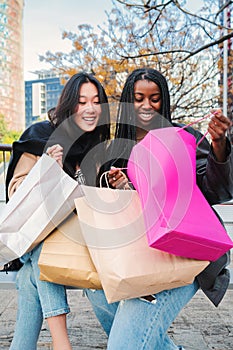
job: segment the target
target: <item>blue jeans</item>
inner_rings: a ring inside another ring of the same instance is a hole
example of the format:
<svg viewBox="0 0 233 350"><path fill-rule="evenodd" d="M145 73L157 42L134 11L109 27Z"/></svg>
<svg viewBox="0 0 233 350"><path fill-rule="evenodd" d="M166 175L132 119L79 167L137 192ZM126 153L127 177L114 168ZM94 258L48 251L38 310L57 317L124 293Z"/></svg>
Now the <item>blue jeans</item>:
<svg viewBox="0 0 233 350"><path fill-rule="evenodd" d="M84 290L92 305L93 309L103 328L109 337L107 350L116 350L120 349L129 350L177 350L183 348L180 346L176 346L167 334L167 331L176 317L182 309L191 299L195 294L199 287L196 281L192 284L187 286L164 291L154 295L155 299L155 304L140 298L126 300L116 303L108 304L103 291L101 290Z"/></svg>
<svg viewBox="0 0 233 350"><path fill-rule="evenodd" d="M10 350L27 349L36 350L37 346L37 342L43 321L43 317L46 318L70 312L70 310L68 306L65 287L61 285L40 280L39 277L40 272L38 265L38 261L42 245L40 244L29 253L25 254L21 260L25 263L18 272L16 282L18 293L18 301L17 318L13 340L10 347Z"/></svg>

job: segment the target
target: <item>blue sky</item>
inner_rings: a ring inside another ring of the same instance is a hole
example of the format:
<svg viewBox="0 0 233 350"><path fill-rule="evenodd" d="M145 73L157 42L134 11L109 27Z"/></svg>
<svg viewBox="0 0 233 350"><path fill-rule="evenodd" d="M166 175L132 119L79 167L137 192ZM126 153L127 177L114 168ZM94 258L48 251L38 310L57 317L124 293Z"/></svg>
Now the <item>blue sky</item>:
<svg viewBox="0 0 233 350"><path fill-rule="evenodd" d="M77 25L85 23L91 24L95 27L98 24L102 24L106 19L105 11L110 11L112 4L111 0L24 0L25 4L24 9L24 17L23 21L24 27L24 68L25 80L34 79L36 76L28 72L51 67L43 63L39 62L38 55L43 54L50 49L52 52L59 51L67 52L70 48L70 44L68 40L62 40L62 34L63 30L67 30L76 31ZM201 0L189 0L188 2L194 9Z"/></svg>

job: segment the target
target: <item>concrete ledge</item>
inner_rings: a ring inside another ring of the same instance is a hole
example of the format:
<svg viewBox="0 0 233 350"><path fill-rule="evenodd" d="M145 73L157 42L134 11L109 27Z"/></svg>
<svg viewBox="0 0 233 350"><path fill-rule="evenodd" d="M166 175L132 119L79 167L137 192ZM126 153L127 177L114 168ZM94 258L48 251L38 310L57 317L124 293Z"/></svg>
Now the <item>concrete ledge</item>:
<svg viewBox="0 0 233 350"><path fill-rule="evenodd" d="M0 289L5 290L16 289L16 279L17 271L11 271L7 272L3 271L0 271ZM70 286L67 286L67 289L81 289L79 288L74 287Z"/></svg>
<svg viewBox="0 0 233 350"><path fill-rule="evenodd" d="M233 289L233 268L229 268L230 272L230 283L228 289Z"/></svg>
<svg viewBox="0 0 233 350"><path fill-rule="evenodd" d="M4 271L0 271L0 289L4 289L6 290L11 289L15 289L16 287L15 281L16 279L17 271L10 271L7 273Z"/></svg>

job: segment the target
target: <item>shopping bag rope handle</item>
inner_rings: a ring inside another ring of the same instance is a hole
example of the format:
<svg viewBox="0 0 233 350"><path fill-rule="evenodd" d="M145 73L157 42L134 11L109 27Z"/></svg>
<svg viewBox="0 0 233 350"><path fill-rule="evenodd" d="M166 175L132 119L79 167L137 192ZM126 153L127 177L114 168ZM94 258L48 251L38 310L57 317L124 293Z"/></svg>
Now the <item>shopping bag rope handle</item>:
<svg viewBox="0 0 233 350"><path fill-rule="evenodd" d="M110 188L108 180L108 176L107 176L109 172L110 171L106 171L102 173L100 177L100 188L104 187L103 186L102 181L103 183L103 178L104 178L107 185L107 188ZM121 171L122 170L126 170L129 168L125 167L126 168L117 167L116 169ZM130 182L128 181L128 183L132 183ZM131 189L130 187L129 189Z"/></svg>
<svg viewBox="0 0 233 350"><path fill-rule="evenodd" d="M108 176L107 176L109 172L110 171L106 171L102 173L100 177L100 187L101 189L103 187L102 183L103 179L104 178L108 188L109 188Z"/></svg>
<svg viewBox="0 0 233 350"><path fill-rule="evenodd" d="M178 131L179 133L179 131L184 129L197 123L201 121L209 118L210 117L214 116L217 112L212 112L210 113L209 113L203 117L188 124L180 128ZM208 133L208 131L205 132L205 133L197 143L197 147L198 147L200 143L201 143Z"/></svg>

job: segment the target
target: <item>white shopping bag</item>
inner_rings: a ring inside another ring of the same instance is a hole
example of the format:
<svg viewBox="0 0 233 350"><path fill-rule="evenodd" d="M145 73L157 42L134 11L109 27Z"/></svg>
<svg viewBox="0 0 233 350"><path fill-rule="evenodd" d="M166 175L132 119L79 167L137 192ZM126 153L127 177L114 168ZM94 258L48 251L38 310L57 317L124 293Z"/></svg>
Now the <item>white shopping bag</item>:
<svg viewBox="0 0 233 350"><path fill-rule="evenodd" d="M82 196L79 184L65 173L55 160L44 154L35 165L22 183L6 205L0 215L0 264L4 264L16 258L21 256L32 249L46 237L51 231L69 215L75 209L74 198Z"/></svg>

